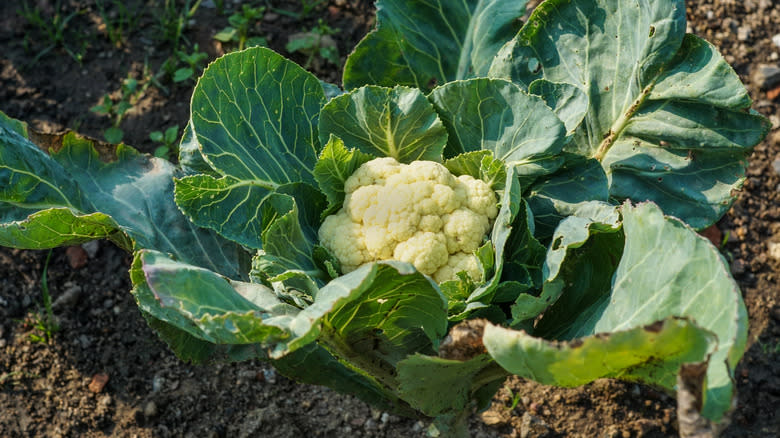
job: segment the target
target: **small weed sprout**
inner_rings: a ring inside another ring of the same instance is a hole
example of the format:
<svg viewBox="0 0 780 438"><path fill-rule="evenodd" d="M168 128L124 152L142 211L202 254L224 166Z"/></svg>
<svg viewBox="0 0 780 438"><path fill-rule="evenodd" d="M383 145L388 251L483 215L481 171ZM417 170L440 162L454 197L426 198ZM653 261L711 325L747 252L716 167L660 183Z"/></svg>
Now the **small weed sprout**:
<svg viewBox="0 0 780 438"><path fill-rule="evenodd" d="M43 35L43 40L46 46L37 53L30 62L29 65L34 65L41 58L57 47L61 47L73 60L80 64L86 51L87 42L80 38L77 50L73 48L66 42L66 37L65 32L70 21L83 12L79 9L66 14L62 9L61 1L57 0L53 7L53 15L50 17L45 17L39 8L30 6L30 2L26 0L21 3L21 9L17 9L17 14L29 23L39 34ZM24 46L29 49L32 45L32 38L30 34L25 34L24 41Z"/></svg>
<svg viewBox="0 0 780 438"><path fill-rule="evenodd" d="M201 70L204 62L208 56L205 52L200 52L199 49L198 44L195 44L191 53L178 50L174 53L179 62L187 66L176 69L173 75L173 81L177 83L195 79L195 77Z"/></svg>
<svg viewBox="0 0 780 438"><path fill-rule="evenodd" d="M100 115L108 115L112 120L112 126L104 131L104 137L107 142L114 144L121 143L125 132L119 127L128 110L134 106L143 95L149 85L149 81L144 81L143 86L138 80L128 76L123 82L121 88L121 95L118 102L111 98L108 94L104 95L102 101L98 104L92 107L90 110Z"/></svg>
<svg viewBox="0 0 780 438"><path fill-rule="evenodd" d="M154 151L154 156L162 158L167 158L170 156L177 155L178 153L176 145L176 141L178 137L178 126L174 125L166 129L164 132L160 131L154 131L150 133L149 138L156 143L161 143Z"/></svg>
<svg viewBox="0 0 780 438"><path fill-rule="evenodd" d="M169 43L174 50L178 50L181 40L185 39L184 32L200 6L202 0L187 0L181 6L174 0L165 0L162 10L158 11L155 15L158 21L156 25L157 31L157 39L163 42Z"/></svg>
<svg viewBox="0 0 780 438"><path fill-rule="evenodd" d="M139 21L142 15L141 7L137 6L131 10L125 2L117 0L111 0L109 7L108 9L103 0L96 0L96 5L102 21L100 28L106 35L111 43L118 48L126 44L126 39L137 29Z"/></svg>
<svg viewBox="0 0 780 438"><path fill-rule="evenodd" d="M214 35L214 39L224 43L236 44L237 50L242 50L247 47L260 46L267 46L267 41L264 37L256 36L250 36L251 31L256 27L264 15L266 8L261 6L259 7L252 7L249 5L243 5L241 11L233 13L228 19L229 25L221 31Z"/></svg>
<svg viewBox="0 0 780 438"><path fill-rule="evenodd" d="M49 250L43 269L41 281L41 287L43 303L42 304L43 309L36 312L33 317L33 326L36 331L29 335L31 341L44 343L52 339L54 334L59 330L59 326L53 313L51 297L49 291L47 278L48 268L53 250Z"/></svg>
<svg viewBox="0 0 780 438"><path fill-rule="evenodd" d="M307 32L292 35L286 46L286 50L291 53L298 52L302 53L308 56L304 66L305 70L310 68L315 57L318 57L335 65L339 65L339 55L337 46L335 42L330 36L338 33L341 29L333 29L320 18L317 26Z"/></svg>

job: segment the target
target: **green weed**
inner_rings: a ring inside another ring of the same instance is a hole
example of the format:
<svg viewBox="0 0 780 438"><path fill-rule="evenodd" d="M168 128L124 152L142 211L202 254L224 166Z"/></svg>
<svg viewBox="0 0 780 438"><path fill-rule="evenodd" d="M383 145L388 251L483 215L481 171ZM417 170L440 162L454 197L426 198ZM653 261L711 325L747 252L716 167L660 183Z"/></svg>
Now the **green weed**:
<svg viewBox="0 0 780 438"><path fill-rule="evenodd" d="M47 18L38 7L31 7L29 0L21 1L21 8L17 10L17 14L25 20L34 28L36 32L25 34L24 41L24 46L29 49L34 45L33 41L43 41L44 48L38 51L28 65L34 65L44 56L56 48L60 47L75 61L80 64L86 51L87 43L83 38L74 37L78 42L75 48L66 41L66 32L69 22L83 11L77 10L66 14L62 7L61 1L57 0L53 7L53 15Z"/></svg>
<svg viewBox="0 0 780 438"><path fill-rule="evenodd" d="M250 33L257 33L256 29L265 12L266 8L262 6L254 7L245 4L240 11L233 13L228 19L229 25L221 31L214 35L214 39L226 43L236 44L238 50L242 50L247 47L260 46L266 46L268 41L264 38L259 36L251 36Z"/></svg>
<svg viewBox="0 0 780 438"><path fill-rule="evenodd" d="M33 327L35 331L29 335L32 342L48 342L59 329L59 327L53 313L51 297L49 290L47 276L48 272L48 268L53 250L49 250L43 269L41 281L41 288L43 301L42 305L43 309L36 312L33 316Z"/></svg>
<svg viewBox="0 0 780 438"><path fill-rule="evenodd" d="M107 94L103 96L102 101L90 109L91 111L101 115L108 115L112 122L112 126L104 131L104 137L107 142L114 144L121 143L125 132L119 127L128 110L132 108L144 94L149 85L150 81L144 80L142 84L137 80L129 76L122 82L120 98L116 101Z"/></svg>
<svg viewBox="0 0 780 438"><path fill-rule="evenodd" d="M310 68L315 56L323 59L335 65L339 65L339 56L338 49L334 41L330 36L339 32L339 29L333 29L320 18L317 26L305 33L299 34L288 42L285 49L290 53L299 52L308 56L304 66L305 69Z"/></svg>
<svg viewBox="0 0 780 438"><path fill-rule="evenodd" d="M179 126L175 125L166 129L164 132L160 131L154 131L150 133L149 138L156 143L160 144L154 151L154 156L167 159L171 156L178 154L176 142L177 142Z"/></svg>
<svg viewBox="0 0 780 438"><path fill-rule="evenodd" d="M100 16L105 26L105 33L111 43L116 47L120 47L126 43L126 39L137 29L139 21L143 14L143 5L137 5L132 9L128 7L127 2L119 0L111 0L109 6L113 14L110 13L103 0L96 0L96 5Z"/></svg>

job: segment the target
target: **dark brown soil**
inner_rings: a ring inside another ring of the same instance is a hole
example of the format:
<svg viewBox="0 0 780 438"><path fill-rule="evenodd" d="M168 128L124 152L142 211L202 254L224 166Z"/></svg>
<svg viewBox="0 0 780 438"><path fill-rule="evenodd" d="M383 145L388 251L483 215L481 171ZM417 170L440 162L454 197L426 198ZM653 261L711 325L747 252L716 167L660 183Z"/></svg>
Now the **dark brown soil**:
<svg viewBox="0 0 780 438"><path fill-rule="evenodd" d="M384 414L355 399L326 389L293 383L259 362L198 366L181 363L146 325L129 293L129 255L106 241L88 246L82 266L72 267L84 253L81 247L54 250L48 268L48 282L60 328L49 342L34 342L36 314L40 308L42 275L48 251L26 251L0 248L0 437L44 436L49 437L223 437L246 436L285 437L333 436L400 437L424 436L428 423ZM750 318L750 346L737 371L738 403L724 437L774 437L780 432L780 289L780 119L778 90L762 89L753 75L759 63L778 65L780 49L771 39L780 33L780 3L770 0L688 0L689 30L716 44L749 87L758 111L773 118L774 130L752 155L747 182L733 210L716 226L726 242L722 248L743 291ZM95 0L63 0L63 11L82 10L66 27L65 48L87 46L80 64L60 45L34 60L47 43L45 36L16 14L21 2L0 1L0 110L38 130L51 132L69 128L99 138L111 121L89 111L107 92L118 98L121 80L129 74L141 80L145 62L154 72L172 52L170 45L157 39L156 20L164 1L121 1L144 12L118 47L108 41ZM577 389L557 389L513 378L498 392L489 411L473 416L470 426L474 437L664 437L678 434L674 399L647 386L604 380ZM368 0L332 0L317 7L309 16L299 19L278 11L268 12L256 32L266 37L271 47L289 57L284 48L288 35L313 28L319 18L341 31L334 36L342 59L373 24L373 8ZM148 133L186 122L192 82L177 85L163 79L167 92L151 85L122 122L126 142L150 153L155 147ZM208 54L210 60L230 49L211 38L226 25L228 13L219 13L204 1L184 35ZM339 67L315 60L311 69L321 78L338 83ZM298 12L304 2L282 0L269 2L279 9ZM55 1L29 1L50 18ZM306 57L294 53L291 58L304 64ZM103 0L111 12L117 2Z"/></svg>

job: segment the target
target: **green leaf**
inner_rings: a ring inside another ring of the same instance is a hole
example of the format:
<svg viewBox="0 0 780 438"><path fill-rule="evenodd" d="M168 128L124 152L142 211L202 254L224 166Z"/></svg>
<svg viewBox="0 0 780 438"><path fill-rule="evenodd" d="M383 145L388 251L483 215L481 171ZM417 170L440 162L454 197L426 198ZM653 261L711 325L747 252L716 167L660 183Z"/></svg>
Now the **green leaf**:
<svg viewBox="0 0 780 438"><path fill-rule="evenodd" d="M437 0L430 2L421 2L409 0L379 0L377 4L377 28L366 36L357 46L345 64L343 82L346 89L352 89L369 84L387 86L404 85L422 89L427 91L440 84L454 80L482 76L486 74L491 61L501 46L517 32L524 14L526 1L498 0L469 0L454 3Z"/></svg>
<svg viewBox="0 0 780 438"><path fill-rule="evenodd" d="M624 237L618 219L617 208L603 203L604 215L597 219L588 216L600 216L596 214L585 216L571 216L560 223L555 232L543 263L544 282L541 293L537 296L529 294L520 294L512 307L513 326L521 326L532 321L544 312L544 318L539 323L537 332L547 337L556 337L547 331L561 327L566 327L590 306L602 298L605 290L609 290L616 269L622 255ZM565 290L565 295L562 300L558 301Z"/></svg>
<svg viewBox="0 0 780 438"><path fill-rule="evenodd" d="M323 385L340 392L354 395L380 409L400 415L412 417L418 414L394 393L384 388L370 377L362 374L348 365L341 362L321 346L314 343L310 343L280 358L271 361L275 369L285 376L298 382L310 384Z"/></svg>
<svg viewBox="0 0 780 438"><path fill-rule="evenodd" d="M166 255L156 251L145 250L137 252L133 269L142 271L144 281L133 286L147 289L153 296L146 293L135 293L142 310L201 339L217 344L260 344L271 350L291 336L286 327L300 310L279 301L273 291L262 285L232 281L209 270L173 260ZM134 275L133 280L140 280L140 276Z"/></svg>
<svg viewBox="0 0 780 438"><path fill-rule="evenodd" d="M573 215L582 215L579 211L588 208L593 205L598 206L609 199L607 178L601 165L595 160L584 161L574 160L564 165L555 173L537 181L525 193L526 199L533 212L536 229L536 235L540 240L545 240L551 236L559 222L566 217Z"/></svg>
<svg viewBox="0 0 780 438"><path fill-rule="evenodd" d="M190 79L194 74L193 69L188 67L178 69L174 72L173 81L178 83Z"/></svg>
<svg viewBox="0 0 780 438"><path fill-rule="evenodd" d="M370 161L373 157L356 149L347 149L340 138L331 135L330 139L324 146L314 170L314 176L322 193L326 194L328 201L328 209L322 214L327 215L336 212L342 205L345 197L344 186L345 181L364 163Z"/></svg>
<svg viewBox="0 0 780 438"><path fill-rule="evenodd" d="M199 173L209 174L218 178L219 174L206 162L200 150L200 146L194 134L191 121L184 129L183 134L178 147L179 153L179 164L186 174Z"/></svg>
<svg viewBox="0 0 780 438"><path fill-rule="evenodd" d="M493 157L492 151L488 150L480 150L463 153L453 158L447 160L442 164L454 175L468 175L484 181L489 184L494 191L503 190L505 186L506 170L504 163L500 160Z"/></svg>
<svg viewBox="0 0 780 438"><path fill-rule="evenodd" d="M244 255L241 249L210 232L197 228L182 215L172 200L173 178L179 172L167 161L143 155L126 146L97 145L72 133L61 136L42 137L38 140L50 144L52 156L47 155L28 139L18 133L18 126L0 119L0 162L4 166L0 173L0 240L4 244L29 248L43 248L83 242L92 238L108 237L127 249L135 248L149 248L172 254L183 261L218 271L233 278L240 278L243 274L240 265Z"/></svg>
<svg viewBox="0 0 780 438"><path fill-rule="evenodd" d="M315 234L304 232L296 202L291 196L280 194L272 194L262 203L261 210L263 221L267 224L262 232L263 250L257 257L262 259L263 273L270 277L277 276L291 270L299 271L310 276L324 276L317 267L313 259L313 250L318 240Z"/></svg>
<svg viewBox="0 0 780 438"><path fill-rule="evenodd" d="M175 202L191 221L199 226L212 229L227 238L249 248L258 249L263 247L261 234L265 225L260 210L264 200L272 191L273 187L259 185L258 181L241 181L228 176L220 178L199 174L175 179Z"/></svg>
<svg viewBox="0 0 780 438"><path fill-rule="evenodd" d="M492 357L509 372L544 384L569 387L581 385L606 377L643 381L660 385L671 390L674 386L678 369L684 363L705 361L717 342L716 337L710 332L685 319L669 318L652 324L590 336L567 342L549 341L529 335L524 332L504 328L490 324L486 326L483 338L484 345Z"/></svg>
<svg viewBox="0 0 780 438"><path fill-rule="evenodd" d="M325 99L323 89L318 79L290 61L268 49L256 47L239 52L233 52L213 62L204 72L193 92L191 107L191 123L203 157L221 176L228 176L240 181L251 181L257 185L271 187L290 182L305 182L314 183L313 170L319 151L319 142L316 134L318 114Z"/></svg>
<svg viewBox="0 0 780 438"><path fill-rule="evenodd" d="M697 228L706 227L721 217L735 199L733 193L744 181L745 155L768 133L769 123L763 117L749 112L750 100L737 75L710 44L692 35L685 35L685 6L683 0L659 2L623 2L616 0L550 0L539 6L516 37L500 51L491 67L490 76L509 78L524 87L541 78L553 83L567 83L580 89L587 98L587 114L565 151L600 161L608 178L610 197L618 201L625 199L654 201L667 213L678 217Z"/></svg>
<svg viewBox="0 0 780 438"><path fill-rule="evenodd" d="M492 383L496 380L502 381L506 377L502 374L496 379L480 382L475 382L475 377L494 362L487 353L466 361L453 360L419 354L415 354L398 363L399 392L402 398L414 408L431 417L450 414L458 414L470 407L475 392L480 389L483 385ZM432 394L446 394L447 396L432 396Z"/></svg>
<svg viewBox="0 0 780 438"><path fill-rule="evenodd" d="M332 134L342 139L347 148L356 148L362 152L376 156L392 157L403 163L408 163L418 160L425 160L441 162L441 154L447 139L447 133L433 107L419 90L405 87L388 88L373 86L366 86L352 92L335 97L324 106L320 115L319 126L320 143L326 143Z"/></svg>
<svg viewBox="0 0 780 438"><path fill-rule="evenodd" d="M104 137L106 141L112 144L120 144L124 136L124 133L122 129L117 127L110 127L104 131Z"/></svg>
<svg viewBox="0 0 780 438"><path fill-rule="evenodd" d="M67 208L51 208L39 211L23 209L10 204L0 203L0 246L19 248L38 249L80 244L92 240L106 238L114 240L117 244L126 248L131 245L125 241L115 221L110 217L102 213L78 214ZM11 217L6 217L6 214L19 216L18 221Z"/></svg>
<svg viewBox="0 0 780 438"><path fill-rule="evenodd" d="M528 93L540 96L564 124L569 135L572 135L576 129L580 126L588 110L588 97L581 89L574 85L566 83L554 83L543 79L539 79L532 82L528 88Z"/></svg>
<svg viewBox="0 0 780 438"><path fill-rule="evenodd" d="M514 168L506 168L505 186L500 196L500 210L494 222L490 237L495 256L495 264L492 277L486 279L485 283L476 288L465 302L473 305L466 310L474 310L492 302L503 273L504 266L507 260L505 254L512 249L506 246L513 232L522 233L530 233L528 225L515 223L520 211L525 209L525 203L521 196L521 191ZM459 318L465 316L460 314Z"/></svg>
<svg viewBox="0 0 780 438"><path fill-rule="evenodd" d="M678 220L664 215L658 207L650 203L643 203L634 207L625 203L622 208L624 243L620 261L610 281L604 278L589 280L586 269L577 274L576 268L562 265L571 272L561 277L565 282L581 278L573 287L565 286L558 300L539 322L537 334L546 338L567 339L634 328L673 316L687 318L717 336L717 349L711 354L707 376L707 385L703 412L706 417L717 421L730 406L733 394L733 370L744 351L747 333L747 317L740 291L730 275L728 267L722 257L709 241ZM603 241L603 245L596 242L582 257L594 259L615 260L606 253L617 251L607 247L608 241ZM598 291L597 283L611 286ZM673 375L668 382L674 384Z"/></svg>
<svg viewBox="0 0 780 438"><path fill-rule="evenodd" d="M390 388L395 386L395 365L413 353L432 353L447 330L446 302L433 281L416 271L411 264L392 261L366 265L329 283L319 291L315 302L300 313L293 326L300 343L308 343L316 337L338 358L352 363Z"/></svg>
<svg viewBox="0 0 780 438"><path fill-rule="evenodd" d="M498 79L479 78L470 80L453 82L434 89L429 96L450 134L445 154L448 158L466 152L485 149L493 152L494 156L508 165L517 167L518 175L522 177L534 177L555 171L537 163L548 163L561 152L565 140L566 130L564 125L540 97L527 94L513 83Z"/></svg>

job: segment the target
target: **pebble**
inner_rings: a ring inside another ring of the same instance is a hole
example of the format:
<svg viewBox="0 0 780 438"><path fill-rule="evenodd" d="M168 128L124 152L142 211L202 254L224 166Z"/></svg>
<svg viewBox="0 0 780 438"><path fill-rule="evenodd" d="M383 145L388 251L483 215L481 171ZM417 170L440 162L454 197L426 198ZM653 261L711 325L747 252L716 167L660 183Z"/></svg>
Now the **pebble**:
<svg viewBox="0 0 780 438"><path fill-rule="evenodd" d="M775 172L780 175L780 156L776 158L775 158L772 163L772 166Z"/></svg>
<svg viewBox="0 0 780 438"><path fill-rule="evenodd" d="M780 48L780 34L777 34L772 37L772 41L774 45Z"/></svg>
<svg viewBox="0 0 780 438"><path fill-rule="evenodd" d="M769 242L768 245L768 250L769 256L775 259L780 261L780 243L776 242Z"/></svg>
<svg viewBox="0 0 780 438"><path fill-rule="evenodd" d="M108 375L104 373L98 373L93 376L88 387L91 392L95 393L99 393L103 390L109 379Z"/></svg>
<svg viewBox="0 0 780 438"><path fill-rule="evenodd" d="M70 282L66 282L63 286L65 291L53 301L52 306L53 310L62 310L67 309L75 305L78 300L80 296L83 288L79 285L74 284Z"/></svg>
<svg viewBox="0 0 780 438"><path fill-rule="evenodd" d="M144 416L147 418L151 418L156 416L158 412L158 408L155 402L153 401L149 401L144 405L143 412Z"/></svg>
<svg viewBox="0 0 780 438"><path fill-rule="evenodd" d="M550 426L546 424L543 420L533 415L526 411L521 418L520 433L520 438L539 438L548 436L550 434L551 430Z"/></svg>
<svg viewBox="0 0 780 438"><path fill-rule="evenodd" d="M263 370L263 375L266 382L270 384L275 384L277 379L276 378L276 373L274 369L268 368L270 369L267 369Z"/></svg>
<svg viewBox="0 0 780 438"><path fill-rule="evenodd" d="M737 39L740 41L746 41L750 39L750 37L752 30L749 26L741 26L738 28L737 35Z"/></svg>
<svg viewBox="0 0 780 438"><path fill-rule="evenodd" d="M95 258L96 255L99 249L99 242L98 240L95 240L84 243L81 246L87 254L90 259Z"/></svg>
<svg viewBox="0 0 780 438"><path fill-rule="evenodd" d="M780 82L780 67L772 64L759 64L752 75L752 82L758 87L765 89L771 88L771 87Z"/></svg>
<svg viewBox="0 0 780 438"><path fill-rule="evenodd" d="M86 266L88 258L87 252L80 246L71 246L66 249L66 254L69 263L72 269L78 269L82 267Z"/></svg>
<svg viewBox="0 0 780 438"><path fill-rule="evenodd" d="M152 380L152 392L159 392L163 387L165 380L165 378L159 375L155 375Z"/></svg>

